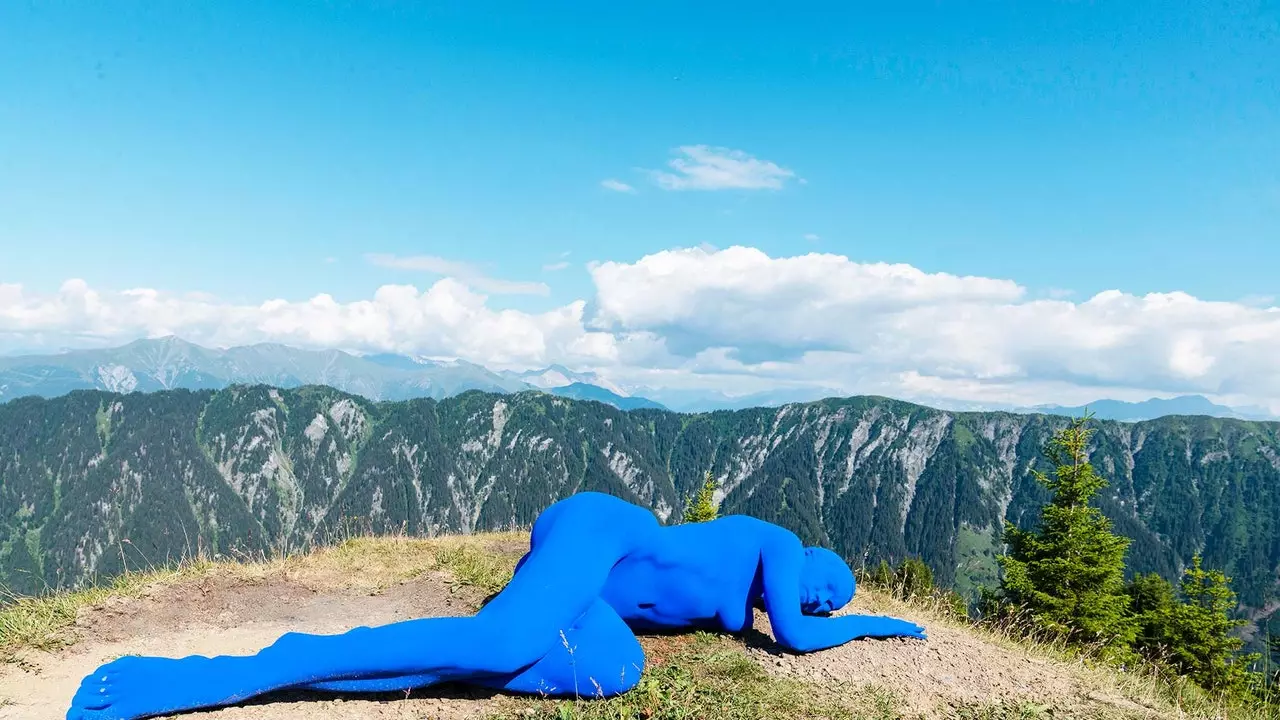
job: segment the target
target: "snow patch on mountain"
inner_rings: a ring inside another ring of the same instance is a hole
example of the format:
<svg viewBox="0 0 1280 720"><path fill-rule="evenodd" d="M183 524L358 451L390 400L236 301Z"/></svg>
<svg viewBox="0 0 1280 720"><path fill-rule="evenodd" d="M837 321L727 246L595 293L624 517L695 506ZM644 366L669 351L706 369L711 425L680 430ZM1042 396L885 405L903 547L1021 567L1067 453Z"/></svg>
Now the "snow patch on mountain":
<svg viewBox="0 0 1280 720"><path fill-rule="evenodd" d="M130 369L121 365L112 364L97 367L98 380L105 389L112 392L129 393L136 389L138 385L138 379Z"/></svg>

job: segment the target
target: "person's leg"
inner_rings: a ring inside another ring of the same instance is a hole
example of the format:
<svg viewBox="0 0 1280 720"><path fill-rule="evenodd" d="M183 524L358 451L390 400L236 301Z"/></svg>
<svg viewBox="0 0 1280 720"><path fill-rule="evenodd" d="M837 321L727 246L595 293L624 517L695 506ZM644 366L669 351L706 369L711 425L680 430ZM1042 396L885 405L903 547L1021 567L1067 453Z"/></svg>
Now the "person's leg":
<svg viewBox="0 0 1280 720"><path fill-rule="evenodd" d="M520 571L500 594L473 618L422 618L374 628L361 627L339 635L308 635L289 633L256 655L182 658L124 657L103 666L85 678L72 703L67 720L131 720L152 715L237 703L259 694L283 688L346 680L382 680L413 675L435 681L519 674L547 653L598 598L607 576L631 537L644 529L635 527L632 513L612 512L596 503L564 514L529 553Z"/></svg>
<svg viewBox="0 0 1280 720"><path fill-rule="evenodd" d="M638 682L645 665L644 653L633 632L608 604L599 599L574 625L565 632L542 658L525 670L511 675L474 678L476 684L515 692L553 696L608 697L628 691ZM408 675L374 679L328 681L303 686L307 689L336 692L391 692L424 687L439 681L438 677L427 675Z"/></svg>
<svg viewBox="0 0 1280 720"><path fill-rule="evenodd" d="M438 674L390 675L383 677L366 677L354 680L333 680L297 685L292 689L300 689L347 693L376 693L401 691L426 687L441 681ZM557 502L540 513L531 529L530 538L530 551L520 558L513 569L513 577L520 573L534 549L538 547L544 539L552 534L557 519L571 503ZM492 601L502 590L486 598L482 603L482 607Z"/></svg>
<svg viewBox="0 0 1280 720"><path fill-rule="evenodd" d="M609 605L599 599L586 614L571 628L563 633L554 647L535 664L514 676L477 679L477 683L514 692L563 697L609 697L629 691L638 683L645 666L644 653L634 633Z"/></svg>
<svg viewBox="0 0 1280 720"><path fill-rule="evenodd" d="M309 635L289 633L255 655L175 658L126 656L106 664L85 678L73 699L66 720L132 720L162 714L234 704L271 691L333 679L384 678L407 675L431 676L432 680L468 679L472 675L519 669L514 653L493 653L491 668L474 668L479 659L464 649L481 646L496 647L502 633L495 623L471 617L417 619L374 628L362 627L337 635ZM530 663L553 646L554 633L544 633L541 651L531 653Z"/></svg>

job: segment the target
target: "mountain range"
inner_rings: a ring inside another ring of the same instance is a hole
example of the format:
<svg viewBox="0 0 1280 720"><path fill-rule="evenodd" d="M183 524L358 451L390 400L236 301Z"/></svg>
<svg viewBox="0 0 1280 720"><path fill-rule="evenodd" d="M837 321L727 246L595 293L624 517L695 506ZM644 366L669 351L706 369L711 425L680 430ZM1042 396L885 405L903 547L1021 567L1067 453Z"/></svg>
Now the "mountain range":
<svg viewBox="0 0 1280 720"><path fill-rule="evenodd" d="M97 389L123 393L179 389L218 389L234 384L262 383L286 389L306 385L326 385L376 401L427 397L439 399L470 390L505 393L534 389L576 398L596 400L625 409L663 406L646 398L634 397L592 373L573 372L559 366L531 372L495 372L464 360L441 360L390 354L357 355L338 350L307 350L269 343L212 350L174 337L137 340L118 348L74 350L57 354L0 357L0 402L28 395L54 397L79 389Z"/></svg>
<svg viewBox="0 0 1280 720"><path fill-rule="evenodd" d="M1190 395L1165 399L1155 398L1139 402L1129 402L1103 399L1086 406L1067 407L1056 405L1042 405L1029 408L1017 408L1017 412L1032 412L1080 417L1088 412L1099 418L1129 422L1145 420L1174 415L1200 415L1214 417L1270 421L1277 418L1262 408L1234 408L1215 403L1202 396Z"/></svg>
<svg viewBox="0 0 1280 720"><path fill-rule="evenodd" d="M530 391L502 394L469 391L440 400L424 398L378 403L328 387L233 386L224 389L125 394L80 390L52 399L25 397L0 405L0 581L19 594L78 585L199 553L229 556L275 554L361 533L429 534L527 527L548 504L580 490L600 490L649 506L663 520L674 519L709 470L722 485L716 497L721 513L747 513L789 527L808 542L833 547L854 565L919 556L933 568L938 579L968 593L995 582L1002 523L1032 524L1047 496L1032 471L1046 468L1041 449L1065 417L1033 414L947 412L884 398L861 397L738 411L682 414L652 408L632 411ZM1196 553L1230 575L1248 616L1259 619L1280 608L1280 424L1200 417L1174 416L1134 423L1098 421L1090 458L1111 484L1099 501L1119 532L1131 538L1129 568L1175 578Z"/></svg>
<svg viewBox="0 0 1280 720"><path fill-rule="evenodd" d="M175 389L219 389L229 385L261 383L283 388L324 384L375 401L428 397L440 400L469 390L506 393L535 389L570 398L599 401L626 410L649 408L691 412L769 407L817 400L842 394L837 390L814 387L782 387L752 394L730 395L713 390L642 387L625 388L596 373L576 371L557 365L526 371L493 371L471 362L385 354L360 355L336 350L314 351L267 343L223 349L206 348L172 337L139 340L117 348L66 351L56 354L0 357L0 403L25 395L55 397L80 388L124 392ZM1105 399L1080 407L1045 405L1031 407L957 402L940 397L926 403L956 411L1002 411L1079 416L1087 410L1100 420L1141 421L1169 415L1193 415L1256 420L1277 419L1263 408L1229 408L1197 395L1132 403Z"/></svg>

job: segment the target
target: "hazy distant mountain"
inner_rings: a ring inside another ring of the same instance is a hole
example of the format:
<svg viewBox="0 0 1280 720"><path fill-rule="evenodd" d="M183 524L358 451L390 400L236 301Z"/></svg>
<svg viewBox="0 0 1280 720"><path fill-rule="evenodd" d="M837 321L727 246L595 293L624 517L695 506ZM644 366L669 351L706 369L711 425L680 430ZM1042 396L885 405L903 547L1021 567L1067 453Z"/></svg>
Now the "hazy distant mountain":
<svg viewBox="0 0 1280 720"><path fill-rule="evenodd" d="M503 394L539 388L553 394L600 401L624 409L635 407L662 407L645 399L629 397L590 373L573 373L558 366L526 374L536 382L527 382L514 373L495 373L479 365L461 360L446 361L389 354L359 356L336 350L304 350L267 342L222 350L207 348L173 337L136 341L117 348L66 351L58 354L0 357L0 402L27 395L54 397L76 390L93 389L124 393L180 389L220 389L232 384L265 384L283 388L320 384L374 400L400 400L424 397L443 399L472 389ZM566 380L560 387L550 383L558 375Z"/></svg>
<svg viewBox="0 0 1280 720"><path fill-rule="evenodd" d="M841 396L838 390L818 388L786 388L735 396L712 390L655 388L626 389L593 372L574 371L559 365L524 372L492 371L475 363L391 354L357 355L337 350L304 350L270 342L226 349L210 349L174 337L136 341L116 348L65 351L53 354L0 357L0 403L25 395L56 397L75 390L94 389L123 393L179 389L220 389L232 384L265 384L283 388L322 384L376 401L451 397L470 390L507 394L532 389L575 399L599 401L621 409L660 408L681 412L700 412L779 406ZM1099 420L1140 421L1171 415L1195 415L1254 420L1276 420L1265 408L1230 408L1197 395L1137 402L1101 400L1086 406ZM1021 407L955 401L943 398L915 399L949 411L1005 411L1080 416L1086 408L1052 405Z"/></svg>
<svg viewBox="0 0 1280 720"><path fill-rule="evenodd" d="M652 400L642 397L622 396L602 387L580 382L575 382L568 385L551 388L547 390L553 394L578 400L592 400L605 403L623 410L629 410L641 408L647 408L667 410L665 406Z"/></svg>
<svg viewBox="0 0 1280 720"><path fill-rule="evenodd" d="M779 407L787 404L808 402L846 395L838 391L818 388L787 388L735 396L711 390L685 389L644 388L639 391L646 397L672 410L680 412L703 412L719 410L737 410L755 407Z"/></svg>
<svg viewBox="0 0 1280 720"><path fill-rule="evenodd" d="M1252 420L1270 420L1275 418L1261 408L1233 408L1215 403L1202 396L1192 395L1165 399L1156 398L1139 402L1131 402L1103 399L1084 406L1070 407L1055 405L1043 405L1030 408L1019 408L1020 412L1042 413L1077 417L1083 415L1086 410L1099 419L1133 422L1178 415L1189 416L1193 415Z"/></svg>
<svg viewBox="0 0 1280 720"><path fill-rule="evenodd" d="M550 390L567 387L577 384L591 385L608 391L611 395L623 398L632 396L625 389L593 372L572 371L557 363L543 369L520 372L504 371L501 375L519 380L534 387Z"/></svg>

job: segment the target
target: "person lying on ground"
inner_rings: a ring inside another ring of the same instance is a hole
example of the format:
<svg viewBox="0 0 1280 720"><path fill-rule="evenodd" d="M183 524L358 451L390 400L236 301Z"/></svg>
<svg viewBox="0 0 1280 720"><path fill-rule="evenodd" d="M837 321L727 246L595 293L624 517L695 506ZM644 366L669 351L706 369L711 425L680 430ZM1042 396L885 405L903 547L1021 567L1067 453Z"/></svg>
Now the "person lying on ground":
<svg viewBox="0 0 1280 720"><path fill-rule="evenodd" d="M749 516L727 516L709 522L663 526L649 509L603 494L585 491L551 505L534 521L528 553L520 560L509 583L473 616L422 618L375 627L359 627L337 635L288 633L254 655L171 658L126 656L103 665L83 680L67 714L67 720L127 720L234 704L265 693L291 688L350 693L407 690L449 681L546 696L605 697L627 692L639 682L646 661L635 632L701 629L739 633L752 627L753 609L762 605L779 646L803 654L863 638L926 638L923 627L896 618L856 615L830 616L851 601L857 587L848 565L831 550L803 546L795 533Z"/></svg>

